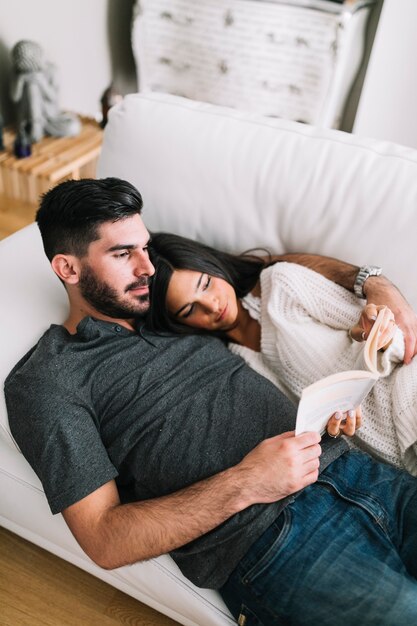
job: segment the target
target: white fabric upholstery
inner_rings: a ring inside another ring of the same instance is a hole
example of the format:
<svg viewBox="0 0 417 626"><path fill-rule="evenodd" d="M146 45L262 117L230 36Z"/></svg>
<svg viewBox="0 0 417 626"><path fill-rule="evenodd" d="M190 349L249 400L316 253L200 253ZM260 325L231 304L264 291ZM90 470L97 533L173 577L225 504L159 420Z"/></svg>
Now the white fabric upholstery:
<svg viewBox="0 0 417 626"><path fill-rule="evenodd" d="M413 244L417 225L417 152L392 145L359 138L335 131L321 131L300 124L270 119L160 94L128 96L110 112L99 169L99 176L120 176L136 184L143 194L145 203L144 218L150 229L175 231L236 251L255 246L268 246L272 251L301 250L329 254L359 263L367 262L380 263L417 307L417 296L414 284L415 249ZM9 433L3 393L0 403L0 524L77 565L172 617L182 624L192 626L221 626L234 623L216 592L198 589L184 579L169 556L110 572L101 571L85 557L59 516L51 517L40 483L14 444ZM3 382L9 370L50 323L63 321L66 311L65 291L53 274L44 256L37 228L33 224L0 243L0 280L2 295L0 314L1 342L0 377Z"/></svg>
<svg viewBox="0 0 417 626"><path fill-rule="evenodd" d="M331 255L360 264L370 262L381 265L417 309L417 292L414 279L416 255L414 242L417 225L417 151L392 144L360 138L344 132L317 128L288 121L268 118L161 94L128 95L122 104L111 110L100 167L100 176L124 176L137 185L143 194L145 203L144 218L149 228L172 230L235 251L262 245L274 251L305 251Z"/></svg>

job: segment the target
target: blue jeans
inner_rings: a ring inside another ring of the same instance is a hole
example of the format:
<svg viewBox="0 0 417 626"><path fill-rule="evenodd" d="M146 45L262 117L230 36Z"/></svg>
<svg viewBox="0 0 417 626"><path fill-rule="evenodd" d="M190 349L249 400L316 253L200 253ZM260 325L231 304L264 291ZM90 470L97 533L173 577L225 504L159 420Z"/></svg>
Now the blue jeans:
<svg viewBox="0 0 417 626"><path fill-rule="evenodd" d="M411 626L417 623L417 479L388 465L376 462L361 452L351 451L338 458L321 474L317 483L308 487L288 506L275 522L248 551L220 592L236 620L247 626L289 625L294 626Z"/></svg>

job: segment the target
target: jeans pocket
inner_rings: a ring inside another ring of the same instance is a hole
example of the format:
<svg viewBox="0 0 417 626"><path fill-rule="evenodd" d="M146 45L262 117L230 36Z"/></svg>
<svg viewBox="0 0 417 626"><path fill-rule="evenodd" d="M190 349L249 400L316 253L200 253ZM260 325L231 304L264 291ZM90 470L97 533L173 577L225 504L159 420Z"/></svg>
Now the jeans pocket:
<svg viewBox="0 0 417 626"><path fill-rule="evenodd" d="M292 515L288 505L283 511L278 519L267 532L257 543L251 551L252 563L245 572L242 577L242 581L245 586L251 585L269 566L271 562L275 559L280 551L282 551L290 530L292 521Z"/></svg>
<svg viewBox="0 0 417 626"><path fill-rule="evenodd" d="M241 607L237 622L238 626L264 626L264 625L255 614L246 605L242 604Z"/></svg>

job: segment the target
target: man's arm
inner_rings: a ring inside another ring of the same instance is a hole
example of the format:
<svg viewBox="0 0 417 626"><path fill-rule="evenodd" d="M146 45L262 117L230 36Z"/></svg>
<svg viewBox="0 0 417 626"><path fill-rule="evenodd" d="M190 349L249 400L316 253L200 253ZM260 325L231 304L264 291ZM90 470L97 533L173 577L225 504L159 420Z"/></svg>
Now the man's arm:
<svg viewBox="0 0 417 626"><path fill-rule="evenodd" d="M321 449L319 444L320 436L316 433L305 433L296 437L290 432L264 440L237 465L211 477L168 496L129 504L121 504L115 482L110 481L83 499L63 511L64 518L79 544L92 560L105 569L111 569L154 557L175 549L203 535L219 525L236 513L256 503L269 503L283 499L317 480Z"/></svg>
<svg viewBox="0 0 417 626"><path fill-rule="evenodd" d="M396 286L384 276L370 276L365 282L363 288L368 303L388 306L394 314L396 322L403 332L405 341L405 352L404 361L407 365L417 353L417 316L411 307ZM354 284L359 267L333 258L319 255L296 253L290 253L272 257L273 261L285 261L299 264L316 271L332 281L353 292Z"/></svg>

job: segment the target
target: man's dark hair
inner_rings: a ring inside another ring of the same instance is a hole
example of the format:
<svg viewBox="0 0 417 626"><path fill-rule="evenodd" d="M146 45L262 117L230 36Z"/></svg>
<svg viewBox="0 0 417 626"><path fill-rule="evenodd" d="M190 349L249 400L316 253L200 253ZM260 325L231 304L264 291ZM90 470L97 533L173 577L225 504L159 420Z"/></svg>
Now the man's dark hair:
<svg viewBox="0 0 417 626"><path fill-rule="evenodd" d="M114 222L141 213L143 204L141 194L133 185L126 181L116 178L107 178L103 179L91 179L69 180L59 184L42 196L40 206L36 218L42 237L45 253L50 261L57 254L73 254L80 258L87 254L89 244L99 238L98 231L100 225L106 222Z"/></svg>

